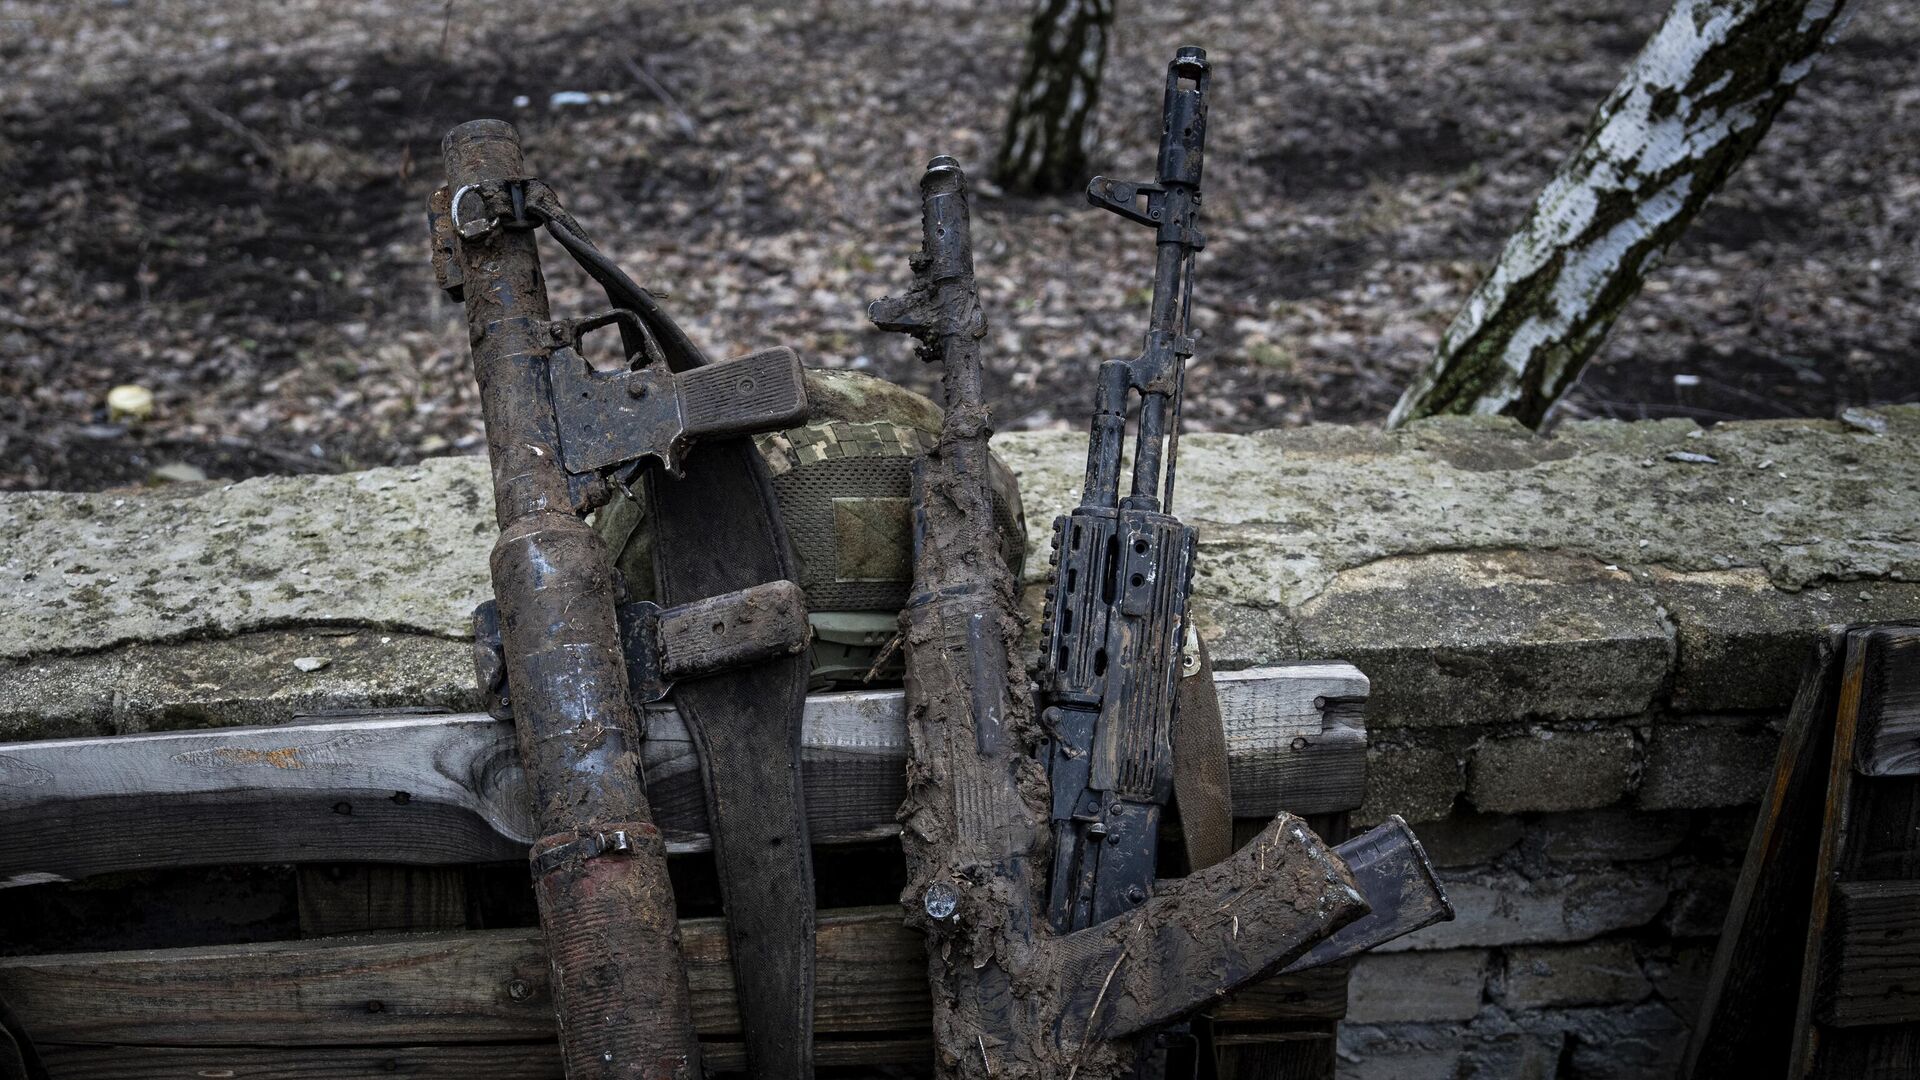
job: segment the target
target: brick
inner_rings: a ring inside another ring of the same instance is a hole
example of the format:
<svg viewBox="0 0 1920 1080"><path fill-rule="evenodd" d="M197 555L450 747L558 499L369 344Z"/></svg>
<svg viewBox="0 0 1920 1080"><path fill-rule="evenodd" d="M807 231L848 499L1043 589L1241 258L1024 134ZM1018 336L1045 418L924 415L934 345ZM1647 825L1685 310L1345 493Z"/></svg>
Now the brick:
<svg viewBox="0 0 1920 1080"><path fill-rule="evenodd" d="M1739 868L1734 866L1682 866L1673 871L1669 906L1661 921L1669 934L1677 938L1711 938L1719 935L1739 876Z"/></svg>
<svg viewBox="0 0 1920 1080"><path fill-rule="evenodd" d="M1347 1021L1354 1023L1426 1022L1471 1019L1481 1007L1488 955L1484 950L1470 949L1415 953L1369 954L1358 957L1349 980Z"/></svg>
<svg viewBox="0 0 1920 1080"><path fill-rule="evenodd" d="M1369 748L1365 802L1354 815L1354 824L1367 828L1396 813L1414 824L1446 818L1452 812L1455 800L1465 786L1458 753L1449 747L1424 745L1404 746L1388 745Z"/></svg>
<svg viewBox="0 0 1920 1080"><path fill-rule="evenodd" d="M1758 801L1766 788L1778 749L1779 734L1764 727L1677 723L1655 726L1646 749L1646 763L1635 800L1642 809L1704 808L1741 805Z"/></svg>
<svg viewBox="0 0 1920 1080"><path fill-rule="evenodd" d="M1672 691L1673 708L1688 711L1780 709L1792 699L1801 672L1822 629L1827 625L1900 620L1920 612L1920 583L1892 581L1852 581L1792 590L1778 588L1767 570L1756 566L1686 573L1651 568L1651 582L1676 627L1678 648Z"/></svg>
<svg viewBox="0 0 1920 1080"><path fill-rule="evenodd" d="M1349 1051L1341 1056L1336 1064L1335 1080L1456 1080L1461 1052L1454 1048L1411 1048L1399 1051L1375 1049L1362 1054ZM1349 1030L1343 1025L1341 1032L1342 1046L1349 1045Z"/></svg>
<svg viewBox="0 0 1920 1080"><path fill-rule="evenodd" d="M1641 861L1659 858L1673 852L1687 837L1689 823L1683 815L1639 812L1627 807L1609 807L1600 809L1545 815L1528 829L1540 852L1556 862Z"/></svg>
<svg viewBox="0 0 1920 1080"><path fill-rule="evenodd" d="M1621 1009L1595 1009L1574 1011L1554 1018L1566 1024L1571 1046L1565 1075L1586 1080L1644 1080L1649 1077L1674 1075L1684 1052L1688 1031L1681 1018L1666 1003L1651 1001Z"/></svg>
<svg viewBox="0 0 1920 1080"><path fill-rule="evenodd" d="M1603 941L1567 947L1522 947L1509 950L1506 957L1503 1002L1508 1008L1526 1010L1600 1004L1628 1004L1644 999L1653 989L1627 941Z"/></svg>
<svg viewBox="0 0 1920 1080"><path fill-rule="evenodd" d="M1480 810L1501 813L1587 809L1608 805L1626 794L1634 766L1635 748L1632 733L1620 727L1587 731L1538 729L1526 736L1487 739L1476 748L1469 769L1467 796Z"/></svg>
<svg viewBox="0 0 1920 1080"><path fill-rule="evenodd" d="M1666 867L1656 864L1629 869L1597 870L1534 879L1512 871L1473 873L1444 872L1439 876L1456 912L1456 920L1435 925L1381 946L1379 952L1446 949L1520 944L1585 941L1603 934L1649 925L1660 914L1669 896Z"/></svg>
<svg viewBox="0 0 1920 1080"><path fill-rule="evenodd" d="M1707 987L1715 948L1709 942L1682 945L1662 945L1643 962L1643 967L1656 992L1682 1017L1698 1017Z"/></svg>
<svg viewBox="0 0 1920 1080"><path fill-rule="evenodd" d="M1419 839L1434 865L1441 867L1459 867L1490 863L1519 843L1526 832L1526 827L1520 818L1514 816L1461 812L1441 820L1424 823L1416 830Z"/></svg>

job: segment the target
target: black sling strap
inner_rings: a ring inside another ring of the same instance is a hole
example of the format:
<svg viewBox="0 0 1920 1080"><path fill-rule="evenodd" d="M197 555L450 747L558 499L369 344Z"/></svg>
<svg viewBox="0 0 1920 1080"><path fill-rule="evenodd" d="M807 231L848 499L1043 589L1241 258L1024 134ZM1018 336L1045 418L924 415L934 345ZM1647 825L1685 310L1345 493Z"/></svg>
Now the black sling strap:
<svg viewBox="0 0 1920 1080"><path fill-rule="evenodd" d="M799 767L800 728L811 657L804 651L674 684L673 700L696 745L703 772L708 820L725 912L749 1075L764 1080L806 1080L812 1076L814 952L813 878ZM653 519L656 602L672 606L799 576L764 462L750 437L704 440L690 452L679 480L658 469L645 470L646 506ZM629 349L649 348L675 372L704 366L710 361L646 292L597 251L565 211L540 191L528 207L546 218L550 231L606 291L611 304L637 312L650 341L630 340ZM751 397L752 385L737 391Z"/></svg>

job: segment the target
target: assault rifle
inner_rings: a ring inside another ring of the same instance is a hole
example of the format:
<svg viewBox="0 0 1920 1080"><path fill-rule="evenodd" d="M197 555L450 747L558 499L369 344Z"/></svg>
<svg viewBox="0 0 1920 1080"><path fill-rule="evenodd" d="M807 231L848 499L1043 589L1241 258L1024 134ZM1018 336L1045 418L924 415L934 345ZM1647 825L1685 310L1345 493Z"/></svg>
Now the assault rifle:
<svg viewBox="0 0 1920 1080"><path fill-rule="evenodd" d="M939 442L916 466L913 490L914 584L903 620L908 728L913 757L901 819L909 882L904 898L910 922L927 934L938 1075L1001 1080L1106 1080L1135 1072L1133 1037L1179 1018L1294 960L1369 910L1345 865L1297 818L1282 814L1231 859L1162 886L1128 916L1065 934L1047 926L1044 872L1052 839L1041 765L1032 756L1039 737L1019 655L1020 620L1014 589L990 512L986 448L991 425L981 398L981 344L986 330L975 286L965 179L953 158L935 158L922 179L922 238L912 291L869 309L877 325L919 337L921 358L943 364L947 411Z"/></svg>
<svg viewBox="0 0 1920 1080"><path fill-rule="evenodd" d="M1043 760L1049 780L1053 847L1046 917L1055 933L1084 932L1146 906L1154 896L1160 818L1176 783L1175 754L1199 755L1212 782L1193 786L1221 803L1225 787L1225 747L1206 660L1188 610L1197 533L1172 514L1185 364L1193 352L1188 330L1195 256L1204 247L1199 221L1210 73L1203 49L1180 48L1167 71L1157 175L1153 183L1128 183L1097 176L1087 188L1090 202L1155 230L1157 258L1148 330L1139 356L1100 364L1082 504L1055 521L1039 670ZM1335 848L1369 910L1284 968L1296 972L1343 958L1453 915L1413 832L1398 817ZM1118 493L1129 399L1139 394L1139 414L1129 493ZM1221 837L1207 861L1223 858L1228 807L1182 806L1190 838L1203 812L1223 819L1209 828ZM1154 1075L1157 1059L1142 1046L1140 1075ZM1176 730L1195 740L1176 749ZM1182 693L1183 677L1202 684Z"/></svg>
<svg viewBox="0 0 1920 1080"><path fill-rule="evenodd" d="M1194 256L1205 245L1198 224L1210 73L1203 50L1186 46L1168 66L1157 182L1133 185L1097 176L1088 187L1089 201L1156 230L1157 261L1149 326L1142 352L1134 360L1110 360L1100 365L1083 501L1072 513L1056 519L1052 542L1055 578L1048 591L1040 676L1055 838L1047 918L1058 932L1104 922L1142 903L1152 891L1159 821L1173 784L1172 722L1186 636L1197 532L1170 514L1176 469L1184 364L1193 351L1188 326ZM1122 499L1117 489L1130 393L1141 396L1130 493Z"/></svg>

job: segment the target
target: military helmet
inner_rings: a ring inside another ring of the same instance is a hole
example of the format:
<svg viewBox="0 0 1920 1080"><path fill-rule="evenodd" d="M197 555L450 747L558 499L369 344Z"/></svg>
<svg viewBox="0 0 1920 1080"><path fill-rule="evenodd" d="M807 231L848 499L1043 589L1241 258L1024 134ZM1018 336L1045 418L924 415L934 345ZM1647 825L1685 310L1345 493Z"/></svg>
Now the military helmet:
<svg viewBox="0 0 1920 1080"><path fill-rule="evenodd" d="M808 370L805 377L811 416L806 426L754 437L769 470L814 628L813 681L816 688L899 679L899 650L890 648L911 583L910 465L936 443L943 413L930 399L875 377L843 370ZM651 532L637 489L632 498L620 494L597 514L596 526L609 544L633 599L653 595ZM1026 549L1025 525L1017 485L1011 471L995 457L990 466L995 515L1008 565L1018 577Z"/></svg>

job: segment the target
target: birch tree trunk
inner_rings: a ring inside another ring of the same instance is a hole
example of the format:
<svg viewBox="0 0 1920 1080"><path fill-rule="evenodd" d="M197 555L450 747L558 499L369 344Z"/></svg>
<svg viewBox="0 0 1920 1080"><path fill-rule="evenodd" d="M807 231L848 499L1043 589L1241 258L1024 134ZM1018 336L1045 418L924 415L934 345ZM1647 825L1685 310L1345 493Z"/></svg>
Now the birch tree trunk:
<svg viewBox="0 0 1920 1080"><path fill-rule="evenodd" d="M1389 427L1434 414L1505 414L1535 428L1574 381L1646 278L1712 194L1756 145L1844 17L1845 0L1678 0L1593 118L1581 147L1544 189L1489 276L1479 285L1442 337L1435 355L1413 381L1389 416Z"/></svg>
<svg viewBox="0 0 1920 1080"><path fill-rule="evenodd" d="M1090 177L1087 163L1094 136L1093 121L1114 13L1113 0L1040 0L1030 25L1021 80L1014 99L994 171L995 180L1008 189L1043 194L1081 189Z"/></svg>

